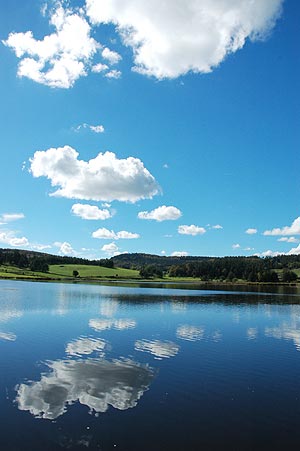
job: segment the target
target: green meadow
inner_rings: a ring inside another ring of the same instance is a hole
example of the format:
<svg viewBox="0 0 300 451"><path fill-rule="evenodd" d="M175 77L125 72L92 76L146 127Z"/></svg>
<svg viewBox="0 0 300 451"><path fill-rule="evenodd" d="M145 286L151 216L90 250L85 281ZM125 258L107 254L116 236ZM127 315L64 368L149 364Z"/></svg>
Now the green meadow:
<svg viewBox="0 0 300 451"><path fill-rule="evenodd" d="M32 271L28 269L21 269L17 267L9 265L0 265L0 278L29 279L43 279L47 280L72 279L91 279L95 280L100 279L106 279L115 278L126 279L139 278L139 271L121 268L108 268L99 266L87 265L65 264L67 265L49 265L49 272L45 273L36 271ZM79 274L76 278L73 275L73 271L77 271Z"/></svg>

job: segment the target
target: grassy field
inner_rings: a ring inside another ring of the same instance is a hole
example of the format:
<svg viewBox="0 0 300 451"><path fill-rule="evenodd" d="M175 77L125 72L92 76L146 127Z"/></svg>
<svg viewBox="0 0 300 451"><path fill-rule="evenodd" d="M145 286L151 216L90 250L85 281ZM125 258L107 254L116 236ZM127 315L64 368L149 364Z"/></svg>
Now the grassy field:
<svg viewBox="0 0 300 451"><path fill-rule="evenodd" d="M135 270L132 270L120 268L109 268L97 266L83 265L50 265L49 270L49 275L61 277L73 277L73 271L76 270L79 272L79 278L108 278L112 277L127 278L135 278L139 277L139 272Z"/></svg>
<svg viewBox="0 0 300 451"><path fill-rule="evenodd" d="M49 272L45 273L23 269L8 265L0 265L0 278L38 280L86 280L97 281L111 279L119 280L140 279L139 271L120 268L109 268L91 265L76 265L67 264L63 265L49 265ZM180 277L176 278L172 277L164 277L163 281L176 283L185 282L189 282L200 283L200 279L185 277ZM78 271L79 275L76 279L73 275L73 271ZM300 277L300 269L294 270L294 272ZM242 280L235 280L235 283L246 283ZM277 270L280 279L282 270ZM220 282L211 280L210 283L218 283ZM152 279L159 281L162 279Z"/></svg>
<svg viewBox="0 0 300 451"><path fill-rule="evenodd" d="M27 269L21 269L13 266L5 265L0 265L0 278L34 279L47 279L52 280L73 278L73 271L75 270L79 272L78 280L83 279L102 279L117 278L124 279L139 278L139 271L131 270L120 268L114 268L114 269L97 266L83 265L49 265L49 272L45 273L38 272Z"/></svg>

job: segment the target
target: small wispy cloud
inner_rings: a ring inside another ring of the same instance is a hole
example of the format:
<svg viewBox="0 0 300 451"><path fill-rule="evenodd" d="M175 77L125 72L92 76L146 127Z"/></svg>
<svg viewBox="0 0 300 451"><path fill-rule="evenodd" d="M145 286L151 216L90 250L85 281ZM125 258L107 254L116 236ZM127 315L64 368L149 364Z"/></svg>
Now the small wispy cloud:
<svg viewBox="0 0 300 451"><path fill-rule="evenodd" d="M116 256L120 254L120 252L119 247L115 244L117 243L112 242L111 243L103 245L101 249L104 252L109 256Z"/></svg>
<svg viewBox="0 0 300 451"><path fill-rule="evenodd" d="M73 204L71 211L74 215L87 220L104 220L108 219L112 217L112 213L107 209L100 209L96 206L94 206L86 204L76 203L78 204Z"/></svg>
<svg viewBox="0 0 300 451"><path fill-rule="evenodd" d="M282 237L277 240L277 241L281 242L294 243L298 243L299 241L299 239L297 239L294 237Z"/></svg>
<svg viewBox="0 0 300 451"><path fill-rule="evenodd" d="M182 212L176 207L172 206L167 206L163 205L151 211L143 211L138 213L138 217L139 219L150 220L154 220L158 222L160 222L168 220L176 220L182 216Z"/></svg>
<svg viewBox="0 0 300 451"><path fill-rule="evenodd" d="M68 255L73 256L77 255L77 253L73 248L71 244L67 242L55 242L54 245L56 247L59 249L59 253L63 255Z"/></svg>
<svg viewBox="0 0 300 451"><path fill-rule="evenodd" d="M103 125L102 124L98 125L92 125L85 123L83 123L74 128L75 131L78 132L83 129L87 129L95 133L104 133L105 129Z"/></svg>
<svg viewBox="0 0 300 451"><path fill-rule="evenodd" d="M171 253L171 256L176 257L182 257L190 255L187 253L189 252L183 251L175 251Z"/></svg>
<svg viewBox="0 0 300 451"><path fill-rule="evenodd" d="M206 233L206 229L202 227L197 226L192 224L193 225L182 225L178 227L178 232L179 234L196 236L197 235L201 235L205 233Z"/></svg>
<svg viewBox="0 0 300 451"><path fill-rule="evenodd" d="M122 74L121 71L113 69L113 70L110 71L105 74L105 77L111 79L118 79L120 78Z"/></svg>
<svg viewBox="0 0 300 451"><path fill-rule="evenodd" d="M106 60L112 65L116 64L122 59L121 55L116 52L109 49L110 48L105 47L102 52L102 57Z"/></svg>
<svg viewBox="0 0 300 451"><path fill-rule="evenodd" d="M30 244L29 243L28 239L25 237L17 237L15 232L13 231L3 231L5 232L0 232L0 243L7 244L14 247L26 247Z"/></svg>
<svg viewBox="0 0 300 451"><path fill-rule="evenodd" d="M135 239L140 238L140 235L136 233L129 232L124 230L123 231L115 232L113 230L109 230L105 228L99 228L99 229L93 232L92 235L93 238L104 239L111 239L115 240L124 239Z"/></svg>
<svg viewBox="0 0 300 451"><path fill-rule="evenodd" d="M105 64L99 63L91 67L92 72L96 73L100 73L105 71L109 69L109 67Z"/></svg>
<svg viewBox="0 0 300 451"><path fill-rule="evenodd" d="M25 215L22 213L5 213L1 215L0 216L0 223L5 224L9 222L11 222L25 218Z"/></svg>
<svg viewBox="0 0 300 451"><path fill-rule="evenodd" d="M247 234L252 235L257 233L258 232L256 228L249 228L244 232Z"/></svg>

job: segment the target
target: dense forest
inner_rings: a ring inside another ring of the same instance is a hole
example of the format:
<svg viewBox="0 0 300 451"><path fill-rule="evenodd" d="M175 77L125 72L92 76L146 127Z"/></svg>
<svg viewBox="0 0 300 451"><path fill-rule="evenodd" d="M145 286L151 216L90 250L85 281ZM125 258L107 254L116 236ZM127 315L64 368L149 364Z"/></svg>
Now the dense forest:
<svg viewBox="0 0 300 451"><path fill-rule="evenodd" d="M170 277L191 277L200 279L204 281L211 280L227 281L240 280L245 280L251 282L292 282L297 280L297 273L292 270L300 268L300 255L282 255L274 257L261 258L253 256L247 257L170 257L147 254L123 254L112 258L114 262L114 266L140 270L140 274L142 278L161 277L166 274Z"/></svg>

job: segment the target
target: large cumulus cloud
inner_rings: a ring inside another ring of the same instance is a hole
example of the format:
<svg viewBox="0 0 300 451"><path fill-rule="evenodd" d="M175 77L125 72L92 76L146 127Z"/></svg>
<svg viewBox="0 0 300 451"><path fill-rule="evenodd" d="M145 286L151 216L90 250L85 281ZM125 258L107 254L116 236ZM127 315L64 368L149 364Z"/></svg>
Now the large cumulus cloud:
<svg viewBox="0 0 300 451"><path fill-rule="evenodd" d="M125 44L133 49L134 59L134 70L140 73L153 76L159 79L164 78L174 78L191 71L201 73L209 72L223 61L228 54L235 52L243 47L247 38L252 40L263 39L273 27L281 11L282 0L164 0L95 0L86 0L87 15L93 24L100 24L111 23L115 24Z"/></svg>
<svg viewBox="0 0 300 451"><path fill-rule="evenodd" d="M58 148L51 148L45 151L36 151L30 161L30 171L34 177L46 177L51 181L51 185L59 188L51 194L54 196L85 200L104 201L110 201L117 200L122 201L135 202L141 199L150 198L159 193L160 188L155 179L145 167L140 159L132 157L125 159L118 159L115 154L111 152L99 153L95 158L88 161L78 160L79 153L70 146L65 146Z"/></svg>

